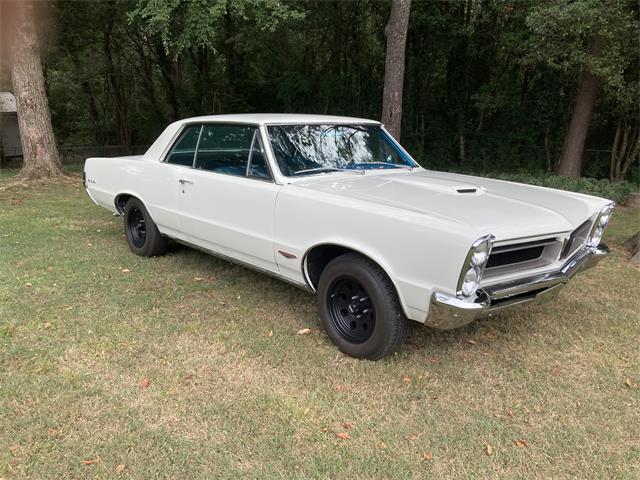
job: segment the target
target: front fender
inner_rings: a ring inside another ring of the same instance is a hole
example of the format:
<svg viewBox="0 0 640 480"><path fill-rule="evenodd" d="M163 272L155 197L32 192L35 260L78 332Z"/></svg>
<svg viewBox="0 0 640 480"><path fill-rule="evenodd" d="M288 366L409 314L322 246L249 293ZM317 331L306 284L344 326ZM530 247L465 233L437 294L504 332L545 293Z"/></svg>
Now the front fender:
<svg viewBox="0 0 640 480"><path fill-rule="evenodd" d="M424 216L414 212L381 206L293 186L285 186L278 196L274 217L275 236L274 249L280 273L299 282L308 283L305 264L306 255L315 246L326 244L338 245L360 253L376 262L387 274L395 286L402 306L408 318L423 322L428 310L431 293L434 289L453 292L469 248L475 239L473 233L449 224L437 225L429 224ZM288 253L288 258L277 252Z"/></svg>

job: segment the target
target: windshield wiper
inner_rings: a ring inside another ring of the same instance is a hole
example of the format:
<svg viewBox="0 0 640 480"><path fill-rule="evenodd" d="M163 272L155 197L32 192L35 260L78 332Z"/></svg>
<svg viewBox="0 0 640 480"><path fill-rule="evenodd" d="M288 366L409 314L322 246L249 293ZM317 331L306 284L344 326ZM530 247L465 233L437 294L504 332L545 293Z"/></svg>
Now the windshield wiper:
<svg viewBox="0 0 640 480"><path fill-rule="evenodd" d="M336 168L330 167L318 167L320 168L315 168L302 170L294 172L293 175L310 174L320 173L333 172L353 171L353 169Z"/></svg>
<svg viewBox="0 0 640 480"><path fill-rule="evenodd" d="M381 162L377 161L379 162L361 162L356 165L367 165L378 166L376 165L382 166L385 168L407 168L411 170L413 169L413 167L409 165L403 164L397 164L386 162Z"/></svg>

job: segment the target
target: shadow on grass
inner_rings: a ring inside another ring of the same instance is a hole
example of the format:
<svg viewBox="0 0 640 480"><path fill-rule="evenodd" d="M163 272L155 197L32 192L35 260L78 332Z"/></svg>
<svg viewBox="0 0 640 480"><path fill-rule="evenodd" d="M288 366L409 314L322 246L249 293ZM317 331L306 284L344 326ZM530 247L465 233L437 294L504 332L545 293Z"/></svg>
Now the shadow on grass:
<svg viewBox="0 0 640 480"><path fill-rule="evenodd" d="M239 289L237 293L247 296L247 302L258 305L266 295L272 302L291 307L291 313L300 325L308 325L323 332L323 339L328 345L332 345L324 331L318 316L314 315L314 325L309 325L309 309L315 309L315 295L269 275L188 246L172 241L169 245L166 256L180 257L185 269L193 266L206 267L209 273L227 286ZM513 348L513 341L516 337L524 341L538 332L540 325L536 318L539 313L547 306L527 307L473 322L468 325L452 330L440 330L427 327L420 323L411 321L411 327L408 339L398 353L403 357L416 359L426 356L447 356L451 350L467 340L485 336L492 336L493 348L500 348L501 341L509 342ZM264 352L254 352L260 355ZM510 333L511 337L504 334Z"/></svg>

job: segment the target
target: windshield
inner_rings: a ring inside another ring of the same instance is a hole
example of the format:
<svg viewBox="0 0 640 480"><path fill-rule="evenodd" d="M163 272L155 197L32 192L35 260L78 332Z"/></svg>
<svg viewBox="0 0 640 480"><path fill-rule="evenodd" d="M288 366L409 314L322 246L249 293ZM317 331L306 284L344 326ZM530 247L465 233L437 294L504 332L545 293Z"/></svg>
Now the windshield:
<svg viewBox="0 0 640 480"><path fill-rule="evenodd" d="M268 130L274 154L281 171L285 176L295 176L316 174L336 171L390 168L411 168L417 166L378 125L283 125L281 126L269 126Z"/></svg>

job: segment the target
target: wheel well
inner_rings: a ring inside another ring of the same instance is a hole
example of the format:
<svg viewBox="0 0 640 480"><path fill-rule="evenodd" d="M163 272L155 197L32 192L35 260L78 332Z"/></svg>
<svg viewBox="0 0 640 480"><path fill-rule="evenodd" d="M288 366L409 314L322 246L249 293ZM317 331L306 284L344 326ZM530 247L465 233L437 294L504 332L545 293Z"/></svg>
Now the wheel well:
<svg viewBox="0 0 640 480"><path fill-rule="evenodd" d="M306 255L305 267L308 280L315 291L317 289L322 272L328 264L330 262L337 257L349 253L356 253L365 257L367 256L358 251L347 247L333 244L325 244L313 247ZM376 263L374 259L368 258Z"/></svg>
<svg viewBox="0 0 640 480"><path fill-rule="evenodd" d="M133 195L127 194L121 194L116 196L115 201L115 206L119 214L123 214L125 210L126 204L131 197L133 197Z"/></svg>

